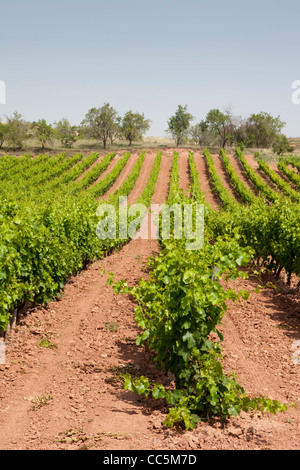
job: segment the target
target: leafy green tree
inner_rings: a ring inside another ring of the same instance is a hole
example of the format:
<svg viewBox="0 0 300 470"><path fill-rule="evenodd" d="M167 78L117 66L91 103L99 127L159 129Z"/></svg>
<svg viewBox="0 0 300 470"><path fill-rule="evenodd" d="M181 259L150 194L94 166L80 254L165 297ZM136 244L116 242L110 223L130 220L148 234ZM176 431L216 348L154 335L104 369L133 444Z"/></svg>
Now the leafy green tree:
<svg viewBox="0 0 300 470"><path fill-rule="evenodd" d="M190 127L190 123L194 118L187 110L187 105L183 106L179 105L175 113L168 121L168 131L176 141L177 146L187 141L189 133Z"/></svg>
<svg viewBox="0 0 300 470"><path fill-rule="evenodd" d="M238 148L239 147L241 150L245 149L248 144L248 140L247 127L245 120L246 119L240 119L240 121L234 130L234 142Z"/></svg>
<svg viewBox="0 0 300 470"><path fill-rule="evenodd" d="M280 120L280 117L273 117L268 113L263 112L256 114L251 114L246 122L247 132L247 146L250 147L264 148L268 148L272 147L273 143L276 143L282 133L282 130L286 123Z"/></svg>
<svg viewBox="0 0 300 470"><path fill-rule="evenodd" d="M279 135L275 141L272 146L273 151L279 155L281 155L287 152L293 152L294 148L291 145L288 139L285 135L281 134L282 135Z"/></svg>
<svg viewBox="0 0 300 470"><path fill-rule="evenodd" d="M120 119L116 110L111 106L107 102L100 108L92 108L89 110L81 124L82 125L83 133L88 137L97 140L102 140L104 148L106 148L108 140L110 140L111 144L120 133Z"/></svg>
<svg viewBox="0 0 300 470"><path fill-rule="evenodd" d="M235 126L234 122L233 117L230 110L226 110L223 114L219 109L216 108L209 111L206 117L206 120L208 127L213 135L220 140L220 144L224 149L227 143L233 143L234 139Z"/></svg>
<svg viewBox="0 0 300 470"><path fill-rule="evenodd" d="M7 126L3 123L0 120L0 149L1 149L6 138L7 134Z"/></svg>
<svg viewBox="0 0 300 470"><path fill-rule="evenodd" d="M134 113L130 110L124 116L122 120L121 127L121 134L125 139L129 141L129 145L132 145L132 141L141 139L144 134L149 130L151 119L145 119L144 114Z"/></svg>
<svg viewBox="0 0 300 470"><path fill-rule="evenodd" d="M6 116L7 121L5 135L6 133L6 139L9 145L18 150L22 149L24 141L29 137L29 124L21 117L23 116L16 111L12 116L8 117Z"/></svg>
<svg viewBox="0 0 300 470"><path fill-rule="evenodd" d="M114 124L111 129L111 131L109 135L109 137L111 145L113 145L114 141L118 138L122 138L122 128L121 130L122 119L120 116L116 116Z"/></svg>
<svg viewBox="0 0 300 470"><path fill-rule="evenodd" d="M40 119L42 120L32 122L31 127L33 133L36 138L41 144L42 149L46 148L45 147L46 142L51 140L54 135L54 131L51 124L47 124L46 120L44 119Z"/></svg>
<svg viewBox="0 0 300 470"><path fill-rule="evenodd" d="M55 134L60 141L63 147L70 148L71 148L73 143L77 140L77 131L76 126L72 126L68 120L68 119L64 118L59 121L54 123Z"/></svg>
<svg viewBox="0 0 300 470"><path fill-rule="evenodd" d="M205 120L200 121L202 122L196 124L196 125L190 127L189 136L189 140L197 145L204 146L208 146L212 144L215 138L214 137L211 133L208 124Z"/></svg>

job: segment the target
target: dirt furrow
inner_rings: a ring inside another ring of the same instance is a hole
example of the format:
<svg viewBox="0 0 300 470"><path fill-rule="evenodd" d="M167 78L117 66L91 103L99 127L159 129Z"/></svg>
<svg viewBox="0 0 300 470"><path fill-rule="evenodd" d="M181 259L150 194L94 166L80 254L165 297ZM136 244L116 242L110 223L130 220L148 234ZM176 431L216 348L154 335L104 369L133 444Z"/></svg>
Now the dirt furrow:
<svg viewBox="0 0 300 470"><path fill-rule="evenodd" d="M156 152L147 151L146 154L145 159L142 166L140 174L133 189L129 195L128 198L128 204L130 205L136 202L137 198L138 198L145 188L149 179L154 162L156 156Z"/></svg>
<svg viewBox="0 0 300 470"><path fill-rule="evenodd" d="M257 169L257 173L264 182L265 183L274 191L278 193L283 196L285 195L282 192L274 182L270 179L268 175L267 175L261 170Z"/></svg>
<svg viewBox="0 0 300 470"><path fill-rule="evenodd" d="M109 173L110 173L121 158L124 155L122 154L117 154L114 158L109 164L108 166L101 174L92 184L92 186L94 186L101 180Z"/></svg>
<svg viewBox="0 0 300 470"><path fill-rule="evenodd" d="M262 170L259 170L259 168L258 164L253 155L244 155L249 165L255 170L262 180L263 182L268 184L272 190L277 191L275 192L280 192L278 188L267 176ZM240 174L243 175L244 171L242 163L239 160L237 163L237 168L241 169L240 170ZM252 184L249 178L245 175L246 181L248 182L248 186ZM253 190L256 195L259 195L259 191L255 188L253 186Z"/></svg>
<svg viewBox="0 0 300 470"><path fill-rule="evenodd" d="M107 200L109 196L115 192L116 190L120 188L120 187L129 175L131 172L138 158L139 154L138 152L133 152L126 163L125 166L116 180L106 193L102 196L102 199Z"/></svg>
<svg viewBox="0 0 300 470"><path fill-rule="evenodd" d="M141 224L140 228L137 232L135 238L150 239L158 239L158 228L157 217L161 211L161 207L166 201L168 196L169 188L169 180L172 164L172 156L170 155L163 159L162 159L159 176L156 182L155 191L151 201L151 205L147 214Z"/></svg>
<svg viewBox="0 0 300 470"><path fill-rule="evenodd" d="M243 169L243 167L239 160L233 155L227 154L229 155L227 155L231 163L235 170L237 175L248 189L252 191L256 196L258 193L253 184L249 179Z"/></svg>
<svg viewBox="0 0 300 470"><path fill-rule="evenodd" d="M283 180L290 185L291 189L293 189L295 191L299 192L299 187L294 183L282 172L276 167L275 166L274 170L278 175Z"/></svg>
<svg viewBox="0 0 300 470"><path fill-rule="evenodd" d="M299 295L291 296L287 287L279 280L275 280L271 274L266 273L259 277L251 275L247 280L238 279L234 281L229 281L228 286L236 291L244 289L251 293L250 298L236 303L228 302L229 309L222 321L221 330L224 335L223 349L224 365L226 370L234 372L237 376L237 380L251 396L258 396L263 395L287 404L292 402L299 403L300 393L300 367L293 362L293 345L298 341L300 334L298 314L300 304ZM295 442L300 436L299 407L290 407L286 412L260 419L260 430L264 429L266 438L270 428L277 436L265 441L272 448L293 448ZM288 423L294 424L292 433ZM283 437L282 432L288 433ZM259 419L255 418L257 425ZM259 291L256 289L261 286Z"/></svg>
<svg viewBox="0 0 300 470"><path fill-rule="evenodd" d="M185 150L180 150L179 155L180 155L179 162L179 187L183 189L185 195L189 196L190 194L189 189L191 182L189 167L189 161L188 159L189 153L187 149L183 149Z"/></svg>
<svg viewBox="0 0 300 470"><path fill-rule="evenodd" d="M104 156L99 154L99 157L87 168L74 180L74 182L78 182L81 179L91 170L102 161L103 157Z"/></svg>
<svg viewBox="0 0 300 470"><path fill-rule="evenodd" d="M163 157L161 163L160 171L159 176L156 183L155 191L152 198L151 204L164 204L167 199L169 191L169 187L170 173L172 165L172 153L166 157L163 151Z"/></svg>
<svg viewBox="0 0 300 470"><path fill-rule="evenodd" d="M254 156L255 155L244 154L244 156L248 163L252 168L256 170L257 168L258 170L258 164Z"/></svg>
<svg viewBox="0 0 300 470"><path fill-rule="evenodd" d="M231 193L232 198L236 199L238 202L242 203L241 199L240 198L233 188L231 184L230 178L225 168L221 158L219 155L212 155L212 157L214 161L216 169L220 177L224 187Z"/></svg>
<svg viewBox="0 0 300 470"><path fill-rule="evenodd" d="M197 169L199 173L199 178L202 190L204 192L206 201L213 209L218 210L221 206L220 201L217 195L213 189L213 185L210 181L210 177L206 163L205 157L201 153L200 151L194 151L194 157Z"/></svg>

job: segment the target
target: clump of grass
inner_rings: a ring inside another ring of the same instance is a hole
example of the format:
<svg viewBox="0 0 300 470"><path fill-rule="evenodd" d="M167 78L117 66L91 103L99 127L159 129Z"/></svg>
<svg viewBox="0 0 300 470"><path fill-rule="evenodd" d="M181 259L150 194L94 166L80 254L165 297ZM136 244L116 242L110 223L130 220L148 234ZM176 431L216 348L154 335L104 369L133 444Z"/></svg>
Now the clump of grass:
<svg viewBox="0 0 300 470"><path fill-rule="evenodd" d="M111 332L116 332L118 330L119 326L120 325L116 322L105 322L104 324L105 328Z"/></svg>
<svg viewBox="0 0 300 470"><path fill-rule="evenodd" d="M32 404L33 402L32 409L35 410L36 410L44 406L51 400L52 400L52 396L49 394L50 395L39 396L32 399Z"/></svg>
<svg viewBox="0 0 300 470"><path fill-rule="evenodd" d="M42 338L40 342L40 347L44 348L57 349L57 346L48 339L46 338Z"/></svg>
<svg viewBox="0 0 300 470"><path fill-rule="evenodd" d="M127 433L117 433L103 432L101 431L93 435L89 436L85 433L83 429L70 429L65 432L60 432L59 435L62 436L57 442L70 444L82 442L83 443L89 440L92 440L96 442L102 440L106 438L116 439L120 440L127 439L128 437Z"/></svg>

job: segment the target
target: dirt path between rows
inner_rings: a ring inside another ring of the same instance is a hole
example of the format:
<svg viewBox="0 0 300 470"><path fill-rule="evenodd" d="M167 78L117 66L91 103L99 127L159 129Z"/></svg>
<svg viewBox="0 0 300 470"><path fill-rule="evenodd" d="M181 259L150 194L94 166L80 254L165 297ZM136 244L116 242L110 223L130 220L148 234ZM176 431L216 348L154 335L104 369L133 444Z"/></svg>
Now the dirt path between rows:
<svg viewBox="0 0 300 470"><path fill-rule="evenodd" d="M189 159L188 161L189 154L188 150L181 150L180 153L179 164L178 162L179 170L179 186L182 190L183 188L184 193L188 196L190 195L189 189L191 182L189 167Z"/></svg>
<svg viewBox="0 0 300 470"><path fill-rule="evenodd" d="M128 198L128 203L129 205L134 204L143 191L146 185L151 173L156 155L157 151L152 151L154 152L147 152L146 156L141 169L139 176L133 189L129 195Z"/></svg>
<svg viewBox="0 0 300 470"><path fill-rule="evenodd" d="M117 153L113 159L109 164L107 167L95 181L93 182L91 186L95 186L98 182L106 177L108 173L110 173L121 158L122 158L123 154L119 153Z"/></svg>
<svg viewBox="0 0 300 470"><path fill-rule="evenodd" d="M249 179L246 174L240 161L233 155L228 154L230 155L227 155L231 163L235 170L237 175L248 189L252 191L257 197L258 193L258 192L251 181Z"/></svg>
<svg viewBox="0 0 300 470"><path fill-rule="evenodd" d="M234 189L231 184L230 178L225 168L221 158L220 156L216 154L217 155L212 155L212 157L214 161L216 169L219 175L224 187L231 193L232 198L236 199L238 201L237 202L241 203L242 202L239 196Z"/></svg>
<svg viewBox="0 0 300 470"><path fill-rule="evenodd" d="M281 171L277 168L277 164L273 169L281 179L282 179L287 183L288 183L293 190L299 192L299 187L293 182Z"/></svg>
<svg viewBox="0 0 300 470"><path fill-rule="evenodd" d="M37 308L22 319L6 338L6 365L0 365L0 448L18 450L62 449L143 450L268 449L272 450L299 449L300 435L299 404L278 415L248 415L244 413L222 425L218 420L202 421L193 432L166 429L161 424L166 414L166 404L136 395L124 390L120 374L126 371L148 376L151 381L166 383L172 378L160 375L152 363L150 351L135 346L135 339L138 331L134 318L135 303L127 296L116 295L107 283L108 273L115 273L116 279L124 279L132 286L148 274L146 266L148 258L160 252L157 240L132 240L119 251L100 261L93 263L84 271L73 277L67 285L60 301L51 302L48 308ZM224 335L223 352L225 369L236 373L238 382L253 396L260 394L285 402L300 402L300 365L293 359L300 340L300 296L287 289L280 279L275 281L272 277L251 276L249 280L230 281L229 286L235 289L243 288L253 292L248 300L230 305L220 327ZM172 159L171 148L164 156L152 203L159 204L166 200ZM206 190L209 186L205 172L204 161L196 154L195 159L202 171L200 175L202 188ZM141 174L139 184L144 185L155 154L151 155ZM216 202L211 192L207 192L207 200ZM258 285L265 286L258 292L254 292ZM141 189L132 195L132 203Z"/></svg>
<svg viewBox="0 0 300 470"><path fill-rule="evenodd" d="M99 157L87 168L74 180L74 182L78 182L79 181L86 176L87 173L91 170L103 160L104 156L99 154Z"/></svg>
<svg viewBox="0 0 300 470"><path fill-rule="evenodd" d="M247 280L230 281L228 285L236 290L245 289L251 292L251 296L247 301L239 302L235 305L229 305L229 310L223 320L221 330L224 335L223 354L225 368L229 371L234 371L238 380L250 395L255 396L263 395L285 403L293 403L297 404L296 408L290 407L287 412L274 415L256 416L242 415L242 419L239 424L239 435L242 439L247 432L254 435L250 438L256 441L260 448L269 449L299 449L300 437L299 405L300 393L300 366L293 356L300 345L300 326L299 322L300 304L300 296L292 293L281 280L275 280L271 274L265 274L259 278L253 275ZM254 290L260 285L264 287L258 293Z"/></svg>
<svg viewBox="0 0 300 470"><path fill-rule="evenodd" d="M220 200L216 193L213 189L213 186L210 180L210 177L205 157L203 155L200 151L194 151L194 157L197 170L199 174L199 178L201 186L201 188L205 195L206 202L215 210L219 210L221 206Z"/></svg>
<svg viewBox="0 0 300 470"><path fill-rule="evenodd" d="M139 154L138 152L133 152L128 160L125 165L125 166L116 180L108 190L102 198L102 199L107 200L109 196L115 192L123 183L132 170L138 158Z"/></svg>

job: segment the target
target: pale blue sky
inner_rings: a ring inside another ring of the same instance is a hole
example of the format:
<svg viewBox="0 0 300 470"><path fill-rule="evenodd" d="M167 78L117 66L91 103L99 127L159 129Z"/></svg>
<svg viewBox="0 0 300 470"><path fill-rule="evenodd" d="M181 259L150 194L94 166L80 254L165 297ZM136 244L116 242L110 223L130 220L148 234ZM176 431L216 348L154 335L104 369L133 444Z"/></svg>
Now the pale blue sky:
<svg viewBox="0 0 300 470"><path fill-rule="evenodd" d="M292 82L300 79L300 2L295 0L277 2L269 0L209 0L84 0L0 0L0 80L5 81L7 89L6 104L0 104L0 118L18 111L29 121L44 118L50 123L67 116L72 124L79 124L91 107L99 107L108 102L122 115L129 110L142 112L153 121L148 135L164 136L169 117L174 114L179 104L186 105L195 118L194 124L204 118L210 108L231 106L234 113L246 117L252 113L266 111L288 123L283 131L289 136L300 136L300 106L292 103Z"/></svg>

